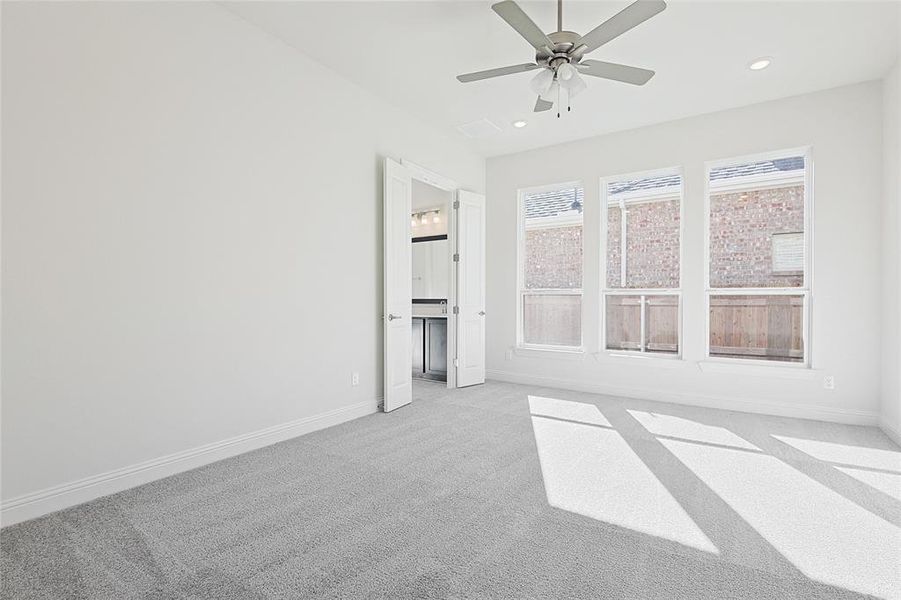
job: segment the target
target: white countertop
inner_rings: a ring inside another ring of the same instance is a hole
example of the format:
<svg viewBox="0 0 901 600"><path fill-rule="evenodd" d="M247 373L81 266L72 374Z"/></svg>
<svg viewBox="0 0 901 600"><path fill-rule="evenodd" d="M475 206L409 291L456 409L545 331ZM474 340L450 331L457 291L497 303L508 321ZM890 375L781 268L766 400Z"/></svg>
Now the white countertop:
<svg viewBox="0 0 901 600"><path fill-rule="evenodd" d="M416 318L446 318L448 308L446 304L432 303L424 303L419 302L411 304L411 314Z"/></svg>

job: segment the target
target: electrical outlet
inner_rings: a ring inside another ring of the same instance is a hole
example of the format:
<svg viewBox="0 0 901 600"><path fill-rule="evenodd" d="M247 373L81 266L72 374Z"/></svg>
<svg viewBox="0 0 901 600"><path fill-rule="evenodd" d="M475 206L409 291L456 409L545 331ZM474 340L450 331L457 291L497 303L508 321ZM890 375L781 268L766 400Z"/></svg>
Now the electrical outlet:
<svg viewBox="0 0 901 600"><path fill-rule="evenodd" d="M352 386L358 386L360 382L360 377L358 372L353 372L352 375Z"/></svg>
<svg viewBox="0 0 901 600"><path fill-rule="evenodd" d="M508 360L508 361L513 359L513 350L511 349L507 349L505 353L505 359Z"/></svg>
<svg viewBox="0 0 901 600"><path fill-rule="evenodd" d="M835 389L835 385L834 376L830 375L824 376L823 387L830 390Z"/></svg>

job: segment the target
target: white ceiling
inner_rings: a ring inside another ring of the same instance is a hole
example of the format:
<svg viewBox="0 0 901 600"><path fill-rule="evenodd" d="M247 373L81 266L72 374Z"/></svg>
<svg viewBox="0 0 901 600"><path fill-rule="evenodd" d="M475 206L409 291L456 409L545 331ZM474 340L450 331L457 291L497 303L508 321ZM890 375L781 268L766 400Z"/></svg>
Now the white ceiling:
<svg viewBox="0 0 901 600"><path fill-rule="evenodd" d="M491 1L406 2L382 1L352 2L231 2L224 6L368 90L428 122L445 129L487 117L503 130L488 138L470 140L474 149L488 157L847 84L880 78L894 62L898 53L899 3L850 1L757 2L672 0L664 12L589 55L593 58L654 69L658 74L644 87L585 77L590 89L575 99L572 111L557 120L555 111L531 114L535 99L529 88L529 72L464 85L456 81L456 74L533 61L533 49L490 9ZM564 0L564 28L583 34L630 3ZM547 1L519 3L545 31L556 30L556 2ZM753 73L746 65L758 56L773 56L772 67ZM529 126L516 130L510 123L525 118Z"/></svg>

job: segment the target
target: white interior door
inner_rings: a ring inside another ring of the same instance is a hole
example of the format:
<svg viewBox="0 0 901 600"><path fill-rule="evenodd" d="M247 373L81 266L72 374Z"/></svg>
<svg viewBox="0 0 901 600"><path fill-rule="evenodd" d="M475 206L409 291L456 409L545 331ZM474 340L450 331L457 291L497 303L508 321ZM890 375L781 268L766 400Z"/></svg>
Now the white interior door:
<svg viewBox="0 0 901 600"><path fill-rule="evenodd" d="M384 251L383 255L384 287L384 409L387 413L412 401L412 271L411 214L411 175L405 167L386 157L384 180Z"/></svg>
<svg viewBox="0 0 901 600"><path fill-rule="evenodd" d="M457 252L459 256L457 263L457 386L461 387L484 383L485 379L485 232L485 196L460 189L457 194L458 202L457 215Z"/></svg>

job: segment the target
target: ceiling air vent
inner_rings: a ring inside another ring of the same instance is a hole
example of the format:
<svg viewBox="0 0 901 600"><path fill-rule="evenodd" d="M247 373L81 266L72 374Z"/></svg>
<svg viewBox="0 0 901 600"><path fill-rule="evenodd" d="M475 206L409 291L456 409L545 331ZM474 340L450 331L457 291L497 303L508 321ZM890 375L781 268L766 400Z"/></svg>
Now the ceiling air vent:
<svg viewBox="0 0 901 600"><path fill-rule="evenodd" d="M485 138L499 133L502 129L487 119L483 119L457 126L457 130L470 138Z"/></svg>

